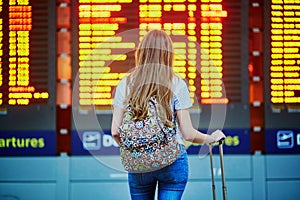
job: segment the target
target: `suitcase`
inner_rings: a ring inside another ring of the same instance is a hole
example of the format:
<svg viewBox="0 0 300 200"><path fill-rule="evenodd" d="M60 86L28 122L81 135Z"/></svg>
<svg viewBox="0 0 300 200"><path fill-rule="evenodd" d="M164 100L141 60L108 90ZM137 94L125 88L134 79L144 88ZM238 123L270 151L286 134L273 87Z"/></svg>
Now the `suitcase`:
<svg viewBox="0 0 300 200"><path fill-rule="evenodd" d="M225 180L224 164L223 153L223 145L224 139L218 142L219 149L220 161L221 172L222 178L222 184L223 200L227 200L227 190ZM216 191L214 177L214 170L213 165L212 152L213 144L209 145L210 157L210 164L211 170L212 184L213 200L216 200Z"/></svg>

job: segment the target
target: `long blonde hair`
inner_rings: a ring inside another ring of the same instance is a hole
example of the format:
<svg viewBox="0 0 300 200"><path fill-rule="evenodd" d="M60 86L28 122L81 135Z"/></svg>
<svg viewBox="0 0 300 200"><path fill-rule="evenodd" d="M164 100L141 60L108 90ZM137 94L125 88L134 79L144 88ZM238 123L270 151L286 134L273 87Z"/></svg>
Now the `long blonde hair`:
<svg viewBox="0 0 300 200"><path fill-rule="evenodd" d="M172 126L172 112L170 106L172 95L172 81L174 74L173 70L174 54L172 42L171 38L163 31L159 30L152 30L145 35L138 47L136 53L136 69L129 75L127 83L129 84L129 92L124 102L131 105L135 114L137 120L143 120L147 115L147 110L150 97L154 96L159 103L160 107L158 109L159 113L167 126Z"/></svg>

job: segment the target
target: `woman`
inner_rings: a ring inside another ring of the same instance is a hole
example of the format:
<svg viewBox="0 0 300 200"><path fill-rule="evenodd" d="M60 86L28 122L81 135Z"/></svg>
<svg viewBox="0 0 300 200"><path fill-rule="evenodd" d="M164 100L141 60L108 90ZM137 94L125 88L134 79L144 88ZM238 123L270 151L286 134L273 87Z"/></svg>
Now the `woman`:
<svg viewBox="0 0 300 200"><path fill-rule="evenodd" d="M172 127L173 119L177 119L177 139L181 145L181 153L175 162L168 166L152 172L138 173L128 173L128 180L132 199L145 200L154 199L156 186L158 185L158 200L180 199L185 188L188 178L188 165L187 154L183 144L183 139L195 143L207 144L215 142L226 137L219 129L210 135L204 134L193 128L188 109L192 105L187 87L184 81L173 74L174 53L171 39L164 31L158 30L153 30L146 34L137 49L135 57L136 61L136 68L129 76L121 80L116 89L114 101L114 107L112 125L111 129L112 135L118 144L120 144L120 138L118 133L118 129L122 122L124 110L126 105L130 104L137 118L142 120L147 114L147 107L150 97L154 96L161 106L158 110L165 124Z"/></svg>

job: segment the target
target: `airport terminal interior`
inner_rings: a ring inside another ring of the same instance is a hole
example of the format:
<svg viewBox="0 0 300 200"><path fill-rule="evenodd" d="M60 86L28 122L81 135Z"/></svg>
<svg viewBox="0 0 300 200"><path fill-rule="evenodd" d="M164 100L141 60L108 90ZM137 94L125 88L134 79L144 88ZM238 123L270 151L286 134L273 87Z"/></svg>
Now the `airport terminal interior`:
<svg viewBox="0 0 300 200"><path fill-rule="evenodd" d="M230 200L299 200L300 173L300 0L0 0L0 200L130 200L127 173L120 162L120 148L111 135L113 104L116 85L135 68L135 52L139 43L148 31L155 29L164 30L173 41L174 53L174 73L185 81L193 105L189 110L193 126L199 131L209 134L219 128L227 136L221 145L208 146L184 141L189 163L189 178L182 200L213 199L212 174L215 181L216 199L224 199L224 192ZM223 183L222 174L225 178L226 187L222 187ZM222 158L219 147L223 148Z"/></svg>

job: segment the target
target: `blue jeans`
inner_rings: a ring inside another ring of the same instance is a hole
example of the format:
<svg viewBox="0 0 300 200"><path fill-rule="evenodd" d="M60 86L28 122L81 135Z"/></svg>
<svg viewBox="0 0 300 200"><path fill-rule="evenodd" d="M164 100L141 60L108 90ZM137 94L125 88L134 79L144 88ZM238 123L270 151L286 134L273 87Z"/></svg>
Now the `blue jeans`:
<svg viewBox="0 0 300 200"><path fill-rule="evenodd" d="M158 200L180 200L184 191L188 178L188 163L187 154L185 150L178 158L175 162L168 166L163 168L156 171L144 173L128 173L128 179L131 197L132 200L153 200L155 196L155 190L158 183Z"/></svg>

